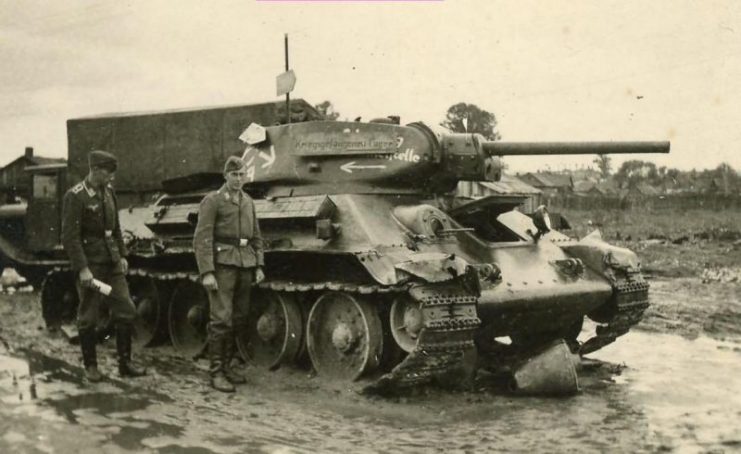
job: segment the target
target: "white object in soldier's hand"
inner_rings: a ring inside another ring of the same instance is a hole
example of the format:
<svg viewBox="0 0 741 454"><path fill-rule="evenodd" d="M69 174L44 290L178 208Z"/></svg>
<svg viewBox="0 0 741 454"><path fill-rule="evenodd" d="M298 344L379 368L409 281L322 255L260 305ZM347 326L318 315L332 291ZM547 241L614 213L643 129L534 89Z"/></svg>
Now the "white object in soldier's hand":
<svg viewBox="0 0 741 454"><path fill-rule="evenodd" d="M249 244L249 240L247 239L240 239L239 242L239 246L241 247L245 247Z"/></svg>
<svg viewBox="0 0 741 454"><path fill-rule="evenodd" d="M112 287L109 285L99 280L95 279L94 278L91 282L90 286L98 292L106 296L110 295L112 291Z"/></svg>

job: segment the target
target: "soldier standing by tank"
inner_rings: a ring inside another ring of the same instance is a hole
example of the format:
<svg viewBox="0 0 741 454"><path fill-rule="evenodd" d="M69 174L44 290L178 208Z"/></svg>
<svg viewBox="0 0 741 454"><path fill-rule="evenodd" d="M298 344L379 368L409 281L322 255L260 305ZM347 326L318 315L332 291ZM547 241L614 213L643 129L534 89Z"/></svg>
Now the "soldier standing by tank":
<svg viewBox="0 0 741 454"><path fill-rule="evenodd" d="M250 300L251 286L264 280L263 243L255 211L254 202L242 189L246 174L243 160L233 156L227 159L224 169L225 184L217 191L212 192L205 196L200 205L198 221L194 237L194 249L202 282L208 293L210 305L210 317L208 325L208 340L210 363L210 379L212 387L223 392L235 392L234 384L246 383L246 379L231 368L235 348L234 333L240 333L247 329L247 319Z"/></svg>
<svg viewBox="0 0 741 454"><path fill-rule="evenodd" d="M63 204L62 241L70 260L71 267L77 274L76 280L79 302L77 322L86 378L91 382L99 382L104 378L97 368L96 344L97 340L96 327L103 300L108 304L115 327L119 374L124 377L136 377L145 375L145 371L134 366L131 361L131 344L133 327L136 311L130 296L125 276L128 266L125 258L126 253L119 222L116 198L111 184L117 167L117 157L104 151L92 151L88 156L89 172L85 179L67 191ZM112 287L109 297L105 297L94 285L94 278Z"/></svg>

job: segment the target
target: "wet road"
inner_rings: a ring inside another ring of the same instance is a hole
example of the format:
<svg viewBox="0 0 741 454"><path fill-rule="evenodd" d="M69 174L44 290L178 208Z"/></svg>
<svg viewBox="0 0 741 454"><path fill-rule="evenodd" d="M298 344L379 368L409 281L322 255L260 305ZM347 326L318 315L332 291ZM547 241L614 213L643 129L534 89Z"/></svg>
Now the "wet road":
<svg viewBox="0 0 741 454"><path fill-rule="evenodd" d="M250 370L250 385L229 396L212 394L203 382L205 364L196 367L160 353L149 378L129 383L113 379L97 385L82 384L73 346L64 347L54 358L31 349L10 352L0 347L0 452L318 452L411 452L548 451L553 452L636 451L731 452L741 448L741 342L718 341L703 337L691 340L672 335L632 332L593 356L608 363L579 373L583 391L576 397L560 399L509 397L492 377L480 376L475 392L454 394L434 391L401 399L389 400L363 397L342 386L327 384L306 376L306 371L282 370L274 373ZM112 360L103 370L112 371Z"/></svg>

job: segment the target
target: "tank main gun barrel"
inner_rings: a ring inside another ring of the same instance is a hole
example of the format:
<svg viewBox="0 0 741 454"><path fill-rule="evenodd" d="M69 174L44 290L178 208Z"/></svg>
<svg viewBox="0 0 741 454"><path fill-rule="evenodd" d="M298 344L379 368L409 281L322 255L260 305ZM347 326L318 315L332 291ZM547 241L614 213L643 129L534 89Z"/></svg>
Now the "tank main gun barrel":
<svg viewBox="0 0 741 454"><path fill-rule="evenodd" d="M486 141L482 143L482 148L491 156L519 156L542 155L575 155L608 154L669 153L671 143L667 141L640 141L618 142L508 142Z"/></svg>

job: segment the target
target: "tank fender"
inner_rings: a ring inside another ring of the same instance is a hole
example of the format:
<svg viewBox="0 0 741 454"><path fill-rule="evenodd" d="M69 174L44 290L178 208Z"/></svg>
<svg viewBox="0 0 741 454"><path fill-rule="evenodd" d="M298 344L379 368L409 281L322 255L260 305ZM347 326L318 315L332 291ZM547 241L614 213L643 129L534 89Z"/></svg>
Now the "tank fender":
<svg viewBox="0 0 741 454"><path fill-rule="evenodd" d="M389 255L386 254L382 255L372 249L371 251L361 252L354 253L356 257L371 276L379 283L383 285L394 285L402 282L404 276L400 276L394 267L393 254Z"/></svg>
<svg viewBox="0 0 741 454"><path fill-rule="evenodd" d="M620 276L615 275L619 272L623 275L632 274L640 272L640 262L637 256L633 251L606 243L602 238L599 230L596 230L575 243L561 246L569 255L582 260L585 265L591 269L601 273L614 284Z"/></svg>
<svg viewBox="0 0 741 454"><path fill-rule="evenodd" d="M395 264L396 269L410 274L431 283L448 281L464 275L468 272L469 265L467 261L453 254L449 254L436 252L422 252L409 255L407 260Z"/></svg>

